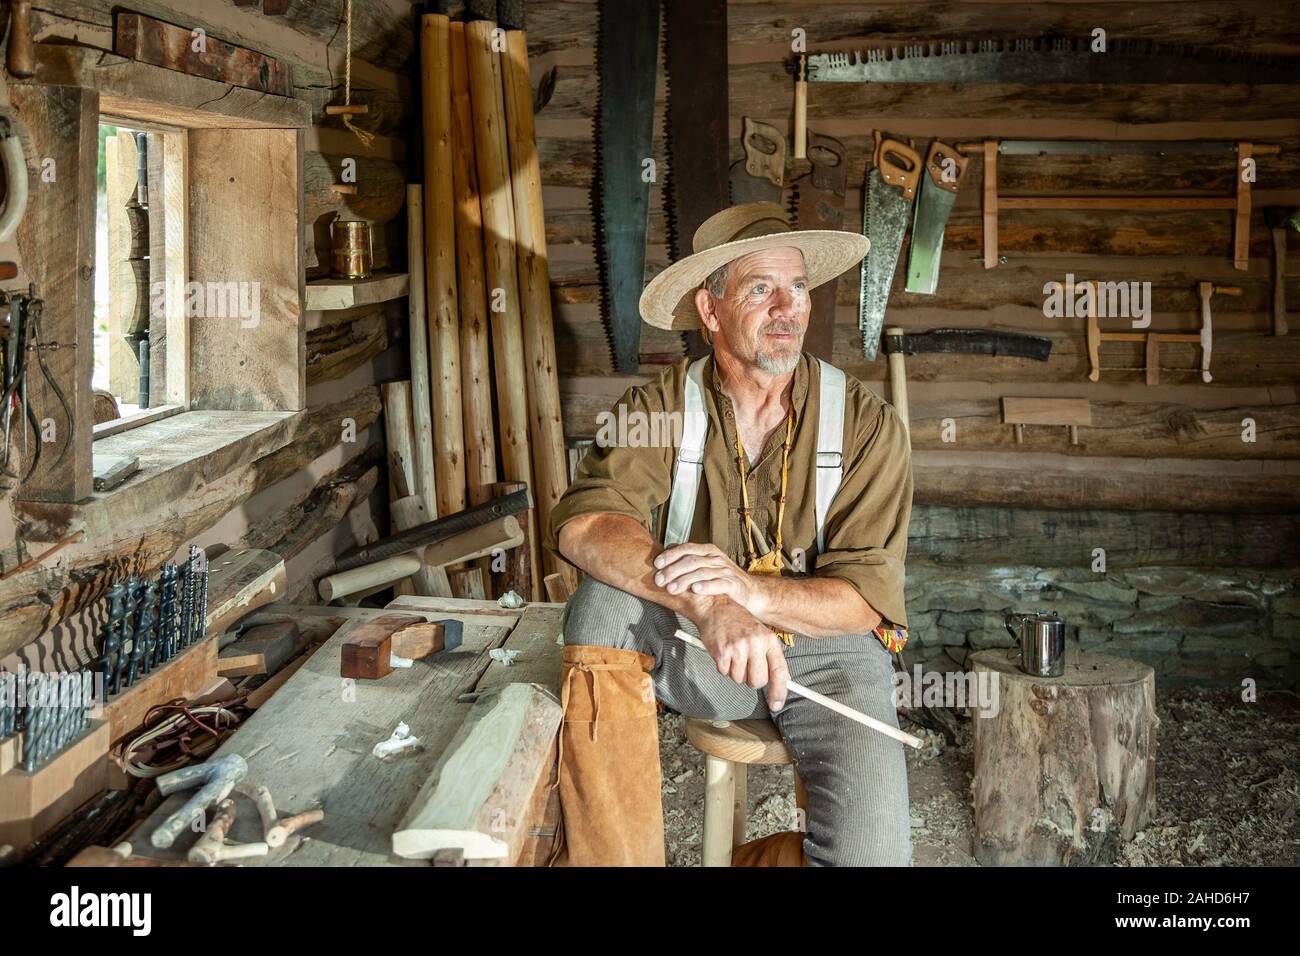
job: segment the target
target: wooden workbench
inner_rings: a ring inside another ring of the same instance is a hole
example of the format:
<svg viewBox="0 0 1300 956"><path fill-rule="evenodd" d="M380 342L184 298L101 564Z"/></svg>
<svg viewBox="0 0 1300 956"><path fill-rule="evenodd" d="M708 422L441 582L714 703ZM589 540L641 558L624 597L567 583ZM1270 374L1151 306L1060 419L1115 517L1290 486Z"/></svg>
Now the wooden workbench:
<svg viewBox="0 0 1300 956"><path fill-rule="evenodd" d="M392 856L390 836L419 789L433 772L472 704L456 702L458 695L512 681L534 681L558 690L562 651L558 642L563 605L535 603L511 612L491 602L405 596L389 607L435 620L453 618L465 622L463 645L375 681L344 682L339 673L341 646L358 621L383 612L321 607L321 613L338 612L349 619L214 755L240 754L250 766L245 781L269 787L281 817L319 807L325 811L324 821L302 832L304 839L244 864L256 866L332 866L429 865ZM173 860L182 858L195 839L184 834L172 850L157 850L148 837L167 816L182 806L189 793L167 798L134 833L130 841L135 856ZM371 755L373 745L387 739L401 721L423 742L421 750L386 762ZM239 815L228 838L236 843L260 841L261 827L249 800L240 798ZM489 659L490 649L504 647L521 651L511 667Z"/></svg>

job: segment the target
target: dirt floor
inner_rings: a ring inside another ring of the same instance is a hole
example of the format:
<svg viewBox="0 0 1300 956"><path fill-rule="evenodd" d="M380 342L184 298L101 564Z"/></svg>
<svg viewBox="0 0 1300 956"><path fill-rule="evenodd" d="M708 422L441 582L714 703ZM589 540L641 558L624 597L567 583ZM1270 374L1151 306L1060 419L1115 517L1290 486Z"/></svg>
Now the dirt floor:
<svg viewBox="0 0 1300 956"><path fill-rule="evenodd" d="M1153 819L1122 851L1117 866L1193 865L1300 866L1300 696L1284 691L1261 691L1258 702L1243 703L1238 692L1177 689L1158 694L1157 806ZM923 751L907 750L915 866L977 866L972 854L973 819L969 795L973 769L969 721L959 717L958 745L948 747L942 735L904 720L904 729L928 741ZM661 759L669 866L699 866L702 831L704 758L685 738L683 717L669 713L661 718ZM749 767L749 840L791 827L795 812L792 770L787 766Z"/></svg>

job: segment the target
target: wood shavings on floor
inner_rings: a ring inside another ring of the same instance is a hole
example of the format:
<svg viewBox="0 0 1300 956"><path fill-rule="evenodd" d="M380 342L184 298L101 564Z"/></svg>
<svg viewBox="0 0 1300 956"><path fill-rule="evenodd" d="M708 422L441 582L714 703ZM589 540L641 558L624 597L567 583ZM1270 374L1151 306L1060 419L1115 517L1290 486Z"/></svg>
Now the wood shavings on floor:
<svg viewBox="0 0 1300 956"><path fill-rule="evenodd" d="M1156 813L1149 826L1121 850L1118 866L1300 866L1300 698L1291 693L1264 690L1257 703L1242 703L1239 692L1180 688L1157 693L1157 714L1159 718ZM948 745L942 735L904 719L904 729L926 741L922 750L906 750L915 866L971 866L974 825L970 796L973 766L969 719L961 719L956 747ZM660 723L667 862L671 866L700 866L701 856L705 758L685 739L685 717L666 713ZM788 766L751 766L748 771L749 840L791 828L795 813L792 769Z"/></svg>

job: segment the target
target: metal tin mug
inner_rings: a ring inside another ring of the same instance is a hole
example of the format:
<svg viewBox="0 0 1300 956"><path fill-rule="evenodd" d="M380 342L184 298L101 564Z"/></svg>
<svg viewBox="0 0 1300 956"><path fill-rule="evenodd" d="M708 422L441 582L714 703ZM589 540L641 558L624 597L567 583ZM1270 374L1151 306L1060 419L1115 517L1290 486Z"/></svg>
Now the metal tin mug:
<svg viewBox="0 0 1300 956"><path fill-rule="evenodd" d="M1008 614L1005 621L1006 628L1019 645L1021 653L1021 669L1032 676L1043 677L1059 677L1063 675L1065 642L1063 622L1053 610L1048 614Z"/></svg>
<svg viewBox="0 0 1300 956"><path fill-rule="evenodd" d="M360 220L336 220L330 224L332 251L332 273L336 278L351 279L365 279L371 275L373 259L371 226L368 222Z"/></svg>

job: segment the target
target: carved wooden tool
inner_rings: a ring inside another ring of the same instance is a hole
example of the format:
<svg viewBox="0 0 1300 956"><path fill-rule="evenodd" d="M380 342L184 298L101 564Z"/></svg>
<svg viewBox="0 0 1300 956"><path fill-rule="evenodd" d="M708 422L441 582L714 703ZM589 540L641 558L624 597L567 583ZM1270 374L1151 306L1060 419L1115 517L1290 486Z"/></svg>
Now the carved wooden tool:
<svg viewBox="0 0 1300 956"><path fill-rule="evenodd" d="M35 72L35 55L30 15L32 6L31 0L11 0L10 5L11 15L6 64L9 73L16 78L24 79L33 76Z"/></svg>
<svg viewBox="0 0 1300 956"><path fill-rule="evenodd" d="M1087 340L1090 365L1089 379L1094 382L1098 381L1101 373L1100 358L1100 344L1105 341L1144 342L1146 385L1159 385L1160 342L1179 342L1198 343L1201 347L1201 376L1204 383L1212 382L1210 367L1212 352L1212 321L1209 298L1216 293L1238 297L1242 295L1241 287L1217 286L1209 282L1203 281L1197 284L1201 301L1202 327L1198 333L1147 332L1103 332L1099 327L1096 312L1097 291L1094 283L1092 295L1088 297Z"/></svg>

